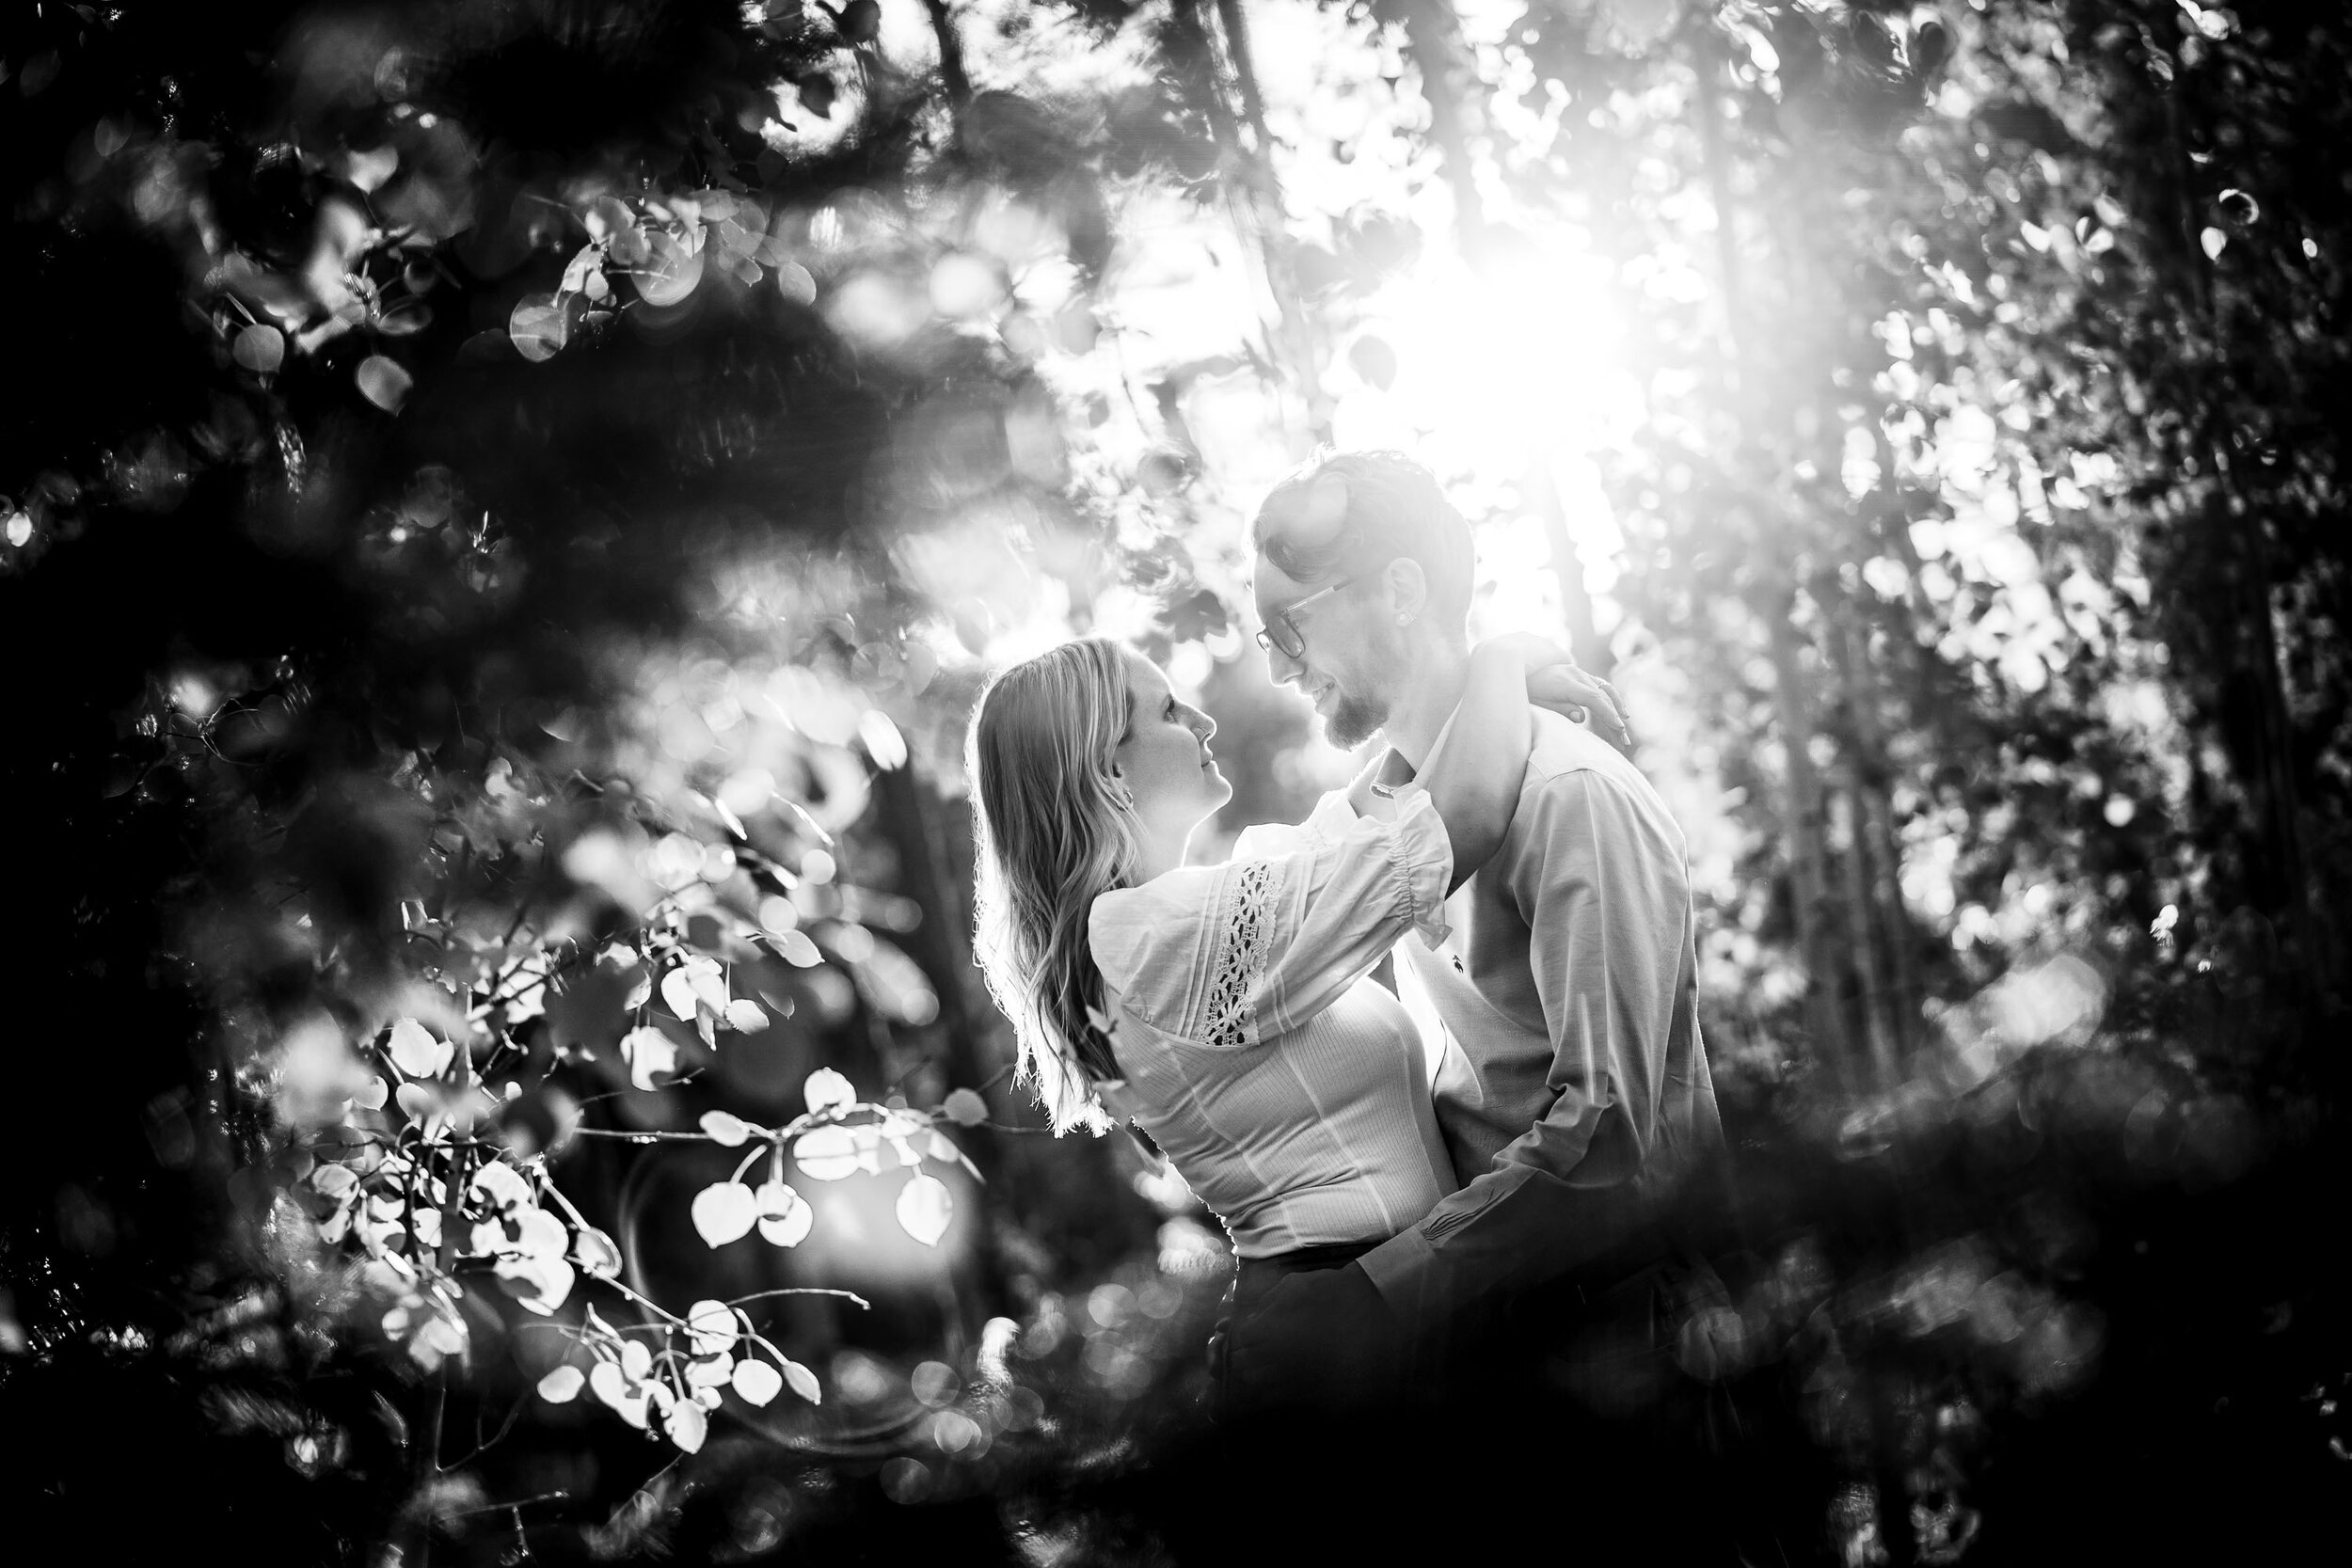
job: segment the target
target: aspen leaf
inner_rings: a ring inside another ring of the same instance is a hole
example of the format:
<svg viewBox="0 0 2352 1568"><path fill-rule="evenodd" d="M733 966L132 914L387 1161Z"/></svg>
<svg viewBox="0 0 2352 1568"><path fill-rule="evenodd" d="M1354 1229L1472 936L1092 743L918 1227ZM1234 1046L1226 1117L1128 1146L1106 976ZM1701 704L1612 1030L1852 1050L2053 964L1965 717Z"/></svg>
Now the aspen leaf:
<svg viewBox="0 0 2352 1568"><path fill-rule="evenodd" d="M1931 75L1945 63L1950 54L1951 37L1947 29L1936 21L1927 21L1916 29L1909 51L1915 72L1923 79Z"/></svg>
<svg viewBox="0 0 2352 1568"><path fill-rule="evenodd" d="M537 1383L537 1393L551 1404L568 1402L577 1397L586 1383L586 1376L576 1366L564 1365L552 1370Z"/></svg>
<svg viewBox="0 0 2352 1568"><path fill-rule="evenodd" d="M787 1359L782 1364L783 1376L793 1391L805 1401L813 1404L821 1404L821 1392L817 1377L810 1369L799 1363Z"/></svg>
<svg viewBox="0 0 2352 1568"><path fill-rule="evenodd" d="M727 1005L725 1014L729 1026L740 1033L755 1033L766 1029L770 1022L767 1013L755 1003L748 999L736 999Z"/></svg>
<svg viewBox="0 0 2352 1568"><path fill-rule="evenodd" d="M439 1100L422 1084L403 1084L395 1093L395 1099L400 1109L412 1119L421 1121L439 1108Z"/></svg>
<svg viewBox="0 0 2352 1568"><path fill-rule="evenodd" d="M935 1246L945 1232L952 1214L952 1196L944 1182L927 1174L917 1174L901 1189L895 1206L898 1221L910 1236L926 1245Z"/></svg>
<svg viewBox="0 0 2352 1568"><path fill-rule="evenodd" d="M812 939L803 931L793 929L774 934L770 940L770 944L780 957L797 968L813 968L822 963L822 957Z"/></svg>
<svg viewBox="0 0 2352 1568"><path fill-rule="evenodd" d="M750 1124L726 1112L715 1110L703 1114L699 1123L701 1130L718 1145L729 1148L740 1147L747 1141L753 1130Z"/></svg>
<svg viewBox="0 0 2352 1568"><path fill-rule="evenodd" d="M739 1239L749 1231L759 1214L751 1190L739 1182L723 1181L703 1189L692 1201L690 1212L695 1228L708 1245L715 1248Z"/></svg>
<svg viewBox="0 0 2352 1568"><path fill-rule="evenodd" d="M433 314L430 306L412 301L384 312L376 321L377 330L387 337L414 335L431 325Z"/></svg>
<svg viewBox="0 0 2352 1568"><path fill-rule="evenodd" d="M935 676L939 668L939 657L928 647L917 643L905 649L902 677L909 692L920 694Z"/></svg>
<svg viewBox="0 0 2352 1568"><path fill-rule="evenodd" d="M608 240L608 252L611 261L622 267L633 267L646 261L652 252L647 230L632 222L615 230Z"/></svg>
<svg viewBox="0 0 2352 1568"><path fill-rule="evenodd" d="M398 413L413 386L413 378L409 372L393 360L382 356L371 356L358 366L355 378L359 390L368 401L388 413Z"/></svg>
<svg viewBox="0 0 2352 1568"><path fill-rule="evenodd" d="M634 215L628 205L615 197L608 195L596 198L581 213L582 221L591 237L599 241L607 241L634 226Z"/></svg>
<svg viewBox="0 0 2352 1568"><path fill-rule="evenodd" d="M632 269L631 276L642 298L648 304L660 308L675 305L685 299L699 283L706 263L700 250L691 250L675 235L665 230L655 230L646 235L647 254L645 260Z"/></svg>
<svg viewBox="0 0 2352 1568"><path fill-rule="evenodd" d="M246 327L238 333L232 343L231 355L237 364L257 373L267 374L278 371L284 356L284 341L282 332L277 327L266 324L255 324Z"/></svg>
<svg viewBox="0 0 2352 1568"><path fill-rule="evenodd" d="M784 1379L775 1369L761 1361L744 1359L734 1366L731 1382L735 1392L750 1403L760 1407L770 1403L784 1386Z"/></svg>
<svg viewBox="0 0 2352 1568"><path fill-rule="evenodd" d="M1350 364L1359 377L1373 387L1385 390L1392 386L1399 369L1398 356L1392 346L1377 336L1366 335L1358 339L1350 347L1348 354Z"/></svg>
<svg viewBox="0 0 2352 1568"><path fill-rule="evenodd" d="M977 1092L967 1087L955 1089L946 1098L943 1104L943 1109L948 1117L958 1125L964 1127L975 1127L986 1122L988 1116L988 1107L984 1099Z"/></svg>
<svg viewBox="0 0 2352 1568"><path fill-rule="evenodd" d="M528 1310L544 1315L550 1314L567 1299L577 1278L571 1265L560 1258L516 1256L499 1259L493 1269L507 1292Z"/></svg>
<svg viewBox="0 0 2352 1568"><path fill-rule="evenodd" d="M492 1207L503 1209L531 1204L534 1198L528 1181L512 1164L496 1159L485 1162L477 1169L470 1183Z"/></svg>
<svg viewBox="0 0 2352 1568"><path fill-rule="evenodd" d="M837 87L830 77L821 72L810 72L796 79L794 83L801 103L818 119L829 119L837 95Z"/></svg>
<svg viewBox="0 0 2352 1568"><path fill-rule="evenodd" d="M624 1058L629 1064L632 1085L641 1089L655 1088L654 1074L675 1072L678 1047L658 1026L644 1025L628 1032L619 1042Z"/></svg>
<svg viewBox="0 0 2352 1568"><path fill-rule="evenodd" d="M428 1319L416 1332L411 1347L422 1361L430 1354L433 1364L441 1356L460 1354L466 1349L467 1336L463 1323L437 1315Z"/></svg>
<svg viewBox="0 0 2352 1568"><path fill-rule="evenodd" d="M739 1333L734 1313L723 1302L714 1299L703 1299L694 1303L685 1315L688 1333L698 1355L708 1355L732 1349L738 1340Z"/></svg>
<svg viewBox="0 0 2352 1568"><path fill-rule="evenodd" d="M596 1398L613 1409L620 1410L629 1396L628 1380L619 1366L610 1361L599 1361L589 1375L588 1386Z"/></svg>
<svg viewBox="0 0 2352 1568"><path fill-rule="evenodd" d="M879 709L869 709L859 720L859 736L877 768L886 771L894 770L905 765L909 756L908 744L893 721Z"/></svg>
<svg viewBox="0 0 2352 1568"><path fill-rule="evenodd" d="M785 261L778 263L775 270L777 287L783 295L797 304L804 306L814 305L818 291L815 278L806 267L796 261Z"/></svg>
<svg viewBox="0 0 2352 1568"><path fill-rule="evenodd" d="M564 308L552 294L532 294L518 301L510 314L507 330L516 351L527 360L539 363L554 356L563 347L568 335L568 318Z"/></svg>
<svg viewBox="0 0 2352 1568"><path fill-rule="evenodd" d="M516 1216L518 1234L515 1246L527 1257L561 1259L568 1249L569 1233L560 1219L543 1210L532 1207Z"/></svg>
<svg viewBox="0 0 2352 1568"><path fill-rule="evenodd" d="M609 1279L618 1277L622 1261L616 1243L609 1235L592 1227L581 1227L575 1236L572 1256L579 1269L592 1277Z"/></svg>
<svg viewBox="0 0 2352 1568"><path fill-rule="evenodd" d="M793 1157L802 1171L815 1180L834 1180L848 1177L860 1167L860 1149L847 1129L834 1126L818 1128L798 1139L793 1146Z"/></svg>
<svg viewBox="0 0 2352 1568"><path fill-rule="evenodd" d="M804 1084L804 1093L809 1112L820 1114L830 1110L845 1108L856 1102L856 1094L853 1085L843 1074L830 1068L820 1068L809 1075Z"/></svg>
<svg viewBox="0 0 2352 1568"><path fill-rule="evenodd" d="M388 1087L382 1077L371 1076L353 1096L354 1104L363 1109L373 1110L380 1109L388 1101Z"/></svg>
<svg viewBox="0 0 2352 1568"><path fill-rule="evenodd" d="M757 1194L758 1227L762 1238L772 1244L787 1247L795 1246L810 1233L813 1226L814 1209L787 1183L771 1180L760 1187Z"/></svg>
<svg viewBox="0 0 2352 1568"><path fill-rule="evenodd" d="M388 1044L388 1052L396 1067L409 1078L437 1077L447 1068L453 1056L453 1048L449 1042L439 1039L414 1019L403 1019L393 1025Z"/></svg>
<svg viewBox="0 0 2352 1568"><path fill-rule="evenodd" d="M660 993L665 1004L680 1021L692 1022L696 1014L697 993L694 978L684 967L672 969L660 981Z"/></svg>
<svg viewBox="0 0 2352 1568"><path fill-rule="evenodd" d="M773 1244L786 1247L796 1246L807 1237L813 1227L814 1210L804 1202L784 1216L777 1218L762 1218L757 1226L763 1239Z"/></svg>

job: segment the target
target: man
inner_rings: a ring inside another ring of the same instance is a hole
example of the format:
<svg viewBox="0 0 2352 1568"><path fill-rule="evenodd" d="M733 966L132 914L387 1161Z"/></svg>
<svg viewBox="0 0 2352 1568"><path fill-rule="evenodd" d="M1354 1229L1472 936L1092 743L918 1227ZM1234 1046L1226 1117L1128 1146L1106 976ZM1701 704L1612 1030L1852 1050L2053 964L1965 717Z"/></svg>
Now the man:
<svg viewBox="0 0 2352 1568"><path fill-rule="evenodd" d="M1670 1255L1660 1214L1686 1179L1720 1150L1722 1132L1695 1012L1695 961L1684 839L1650 785L1622 755L1588 730L1542 709L1514 821L1502 848L1449 903L1453 936L1439 952L1401 944L1446 1032L1433 1097L1459 1188L1422 1222L1345 1267L1292 1276L1232 1338L1231 1385L1247 1401L1300 1407L1357 1393L1400 1360L1442 1370L1439 1386L1452 1402L1541 1400L1547 1391L1608 1405L1607 1375L1627 1346L1595 1352L1591 1335L1648 1335L1651 1287ZM1312 699L1333 744L1349 749L1380 733L1391 749L1350 791L1359 812L1385 812L1384 792L1425 765L1463 691L1473 564L1470 530L1425 469L1394 453L1329 456L1276 487L1255 521L1255 594L1273 676ZM1629 1377L1656 1375L1655 1344L1636 1345Z"/></svg>

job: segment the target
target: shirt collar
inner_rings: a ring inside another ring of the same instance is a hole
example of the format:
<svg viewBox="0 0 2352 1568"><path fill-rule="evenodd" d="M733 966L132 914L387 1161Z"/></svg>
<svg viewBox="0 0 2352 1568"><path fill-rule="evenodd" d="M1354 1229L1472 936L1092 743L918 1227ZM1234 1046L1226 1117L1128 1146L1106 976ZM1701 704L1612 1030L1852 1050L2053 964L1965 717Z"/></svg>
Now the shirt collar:
<svg viewBox="0 0 2352 1568"><path fill-rule="evenodd" d="M1380 759L1372 787L1373 793L1383 798L1391 798L1398 787L1415 782L1419 771L1398 752L1391 747ZM1424 768L1442 752L1461 710L1459 703L1450 714L1433 742L1423 765Z"/></svg>

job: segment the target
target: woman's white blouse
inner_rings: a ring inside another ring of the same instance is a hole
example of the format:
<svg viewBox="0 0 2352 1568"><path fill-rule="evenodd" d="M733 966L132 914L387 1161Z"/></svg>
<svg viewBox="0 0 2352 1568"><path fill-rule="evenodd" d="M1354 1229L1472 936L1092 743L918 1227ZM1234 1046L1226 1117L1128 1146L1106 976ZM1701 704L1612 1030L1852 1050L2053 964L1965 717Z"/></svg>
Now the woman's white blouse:
<svg viewBox="0 0 2352 1568"><path fill-rule="evenodd" d="M1333 794L1299 827L1249 829L1224 864L1174 870L1140 886L1098 896L1089 917L1089 941L1105 986L1113 1052L1125 1079L1102 1090L1110 1111L1136 1119L1200 1199L1222 1217L1241 1258L1266 1257L1306 1246L1383 1240L1417 1221L1455 1186L1429 1101L1429 1074L1421 1034L1393 994L1368 975L1407 928L1434 948L1448 935L1442 913L1453 861L1445 828L1423 790L1400 787L1394 820L1359 818Z"/></svg>

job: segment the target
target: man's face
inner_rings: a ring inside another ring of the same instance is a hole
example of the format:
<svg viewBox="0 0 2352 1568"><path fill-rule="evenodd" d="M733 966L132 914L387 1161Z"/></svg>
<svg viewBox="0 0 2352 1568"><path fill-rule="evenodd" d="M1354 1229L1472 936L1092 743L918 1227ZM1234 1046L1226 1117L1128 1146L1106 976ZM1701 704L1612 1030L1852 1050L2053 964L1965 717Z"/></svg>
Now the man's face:
<svg viewBox="0 0 2352 1568"><path fill-rule="evenodd" d="M1275 683L1294 686L1312 702L1332 745L1352 751L1381 728L1408 673L1411 657L1375 577L1351 586L1314 599L1293 616L1303 648L1295 657L1277 645L1268 649L1269 670ZM1276 614L1315 593L1321 585L1297 582L1260 553L1254 561L1254 602L1263 626L1276 627Z"/></svg>

